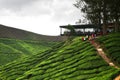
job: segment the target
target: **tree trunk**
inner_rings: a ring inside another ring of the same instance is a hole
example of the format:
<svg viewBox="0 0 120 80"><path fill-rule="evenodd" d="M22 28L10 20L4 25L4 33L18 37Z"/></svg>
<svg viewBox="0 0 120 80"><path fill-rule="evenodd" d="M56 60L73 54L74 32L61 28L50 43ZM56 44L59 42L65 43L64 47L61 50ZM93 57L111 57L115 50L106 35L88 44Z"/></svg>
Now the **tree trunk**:
<svg viewBox="0 0 120 80"><path fill-rule="evenodd" d="M107 16L106 5L106 1L104 0L103 3L103 35L106 35L107 33Z"/></svg>
<svg viewBox="0 0 120 80"><path fill-rule="evenodd" d="M119 20L117 14L114 16L116 16L115 21L115 32L118 32L119 30Z"/></svg>
<svg viewBox="0 0 120 80"><path fill-rule="evenodd" d="M106 35L107 33L107 25L105 24L103 24L103 35Z"/></svg>
<svg viewBox="0 0 120 80"><path fill-rule="evenodd" d="M99 15L98 20L99 18L98 23L98 25L97 32L100 28L101 30L101 11L99 11ZM100 10L101 10L101 9L100 8Z"/></svg>

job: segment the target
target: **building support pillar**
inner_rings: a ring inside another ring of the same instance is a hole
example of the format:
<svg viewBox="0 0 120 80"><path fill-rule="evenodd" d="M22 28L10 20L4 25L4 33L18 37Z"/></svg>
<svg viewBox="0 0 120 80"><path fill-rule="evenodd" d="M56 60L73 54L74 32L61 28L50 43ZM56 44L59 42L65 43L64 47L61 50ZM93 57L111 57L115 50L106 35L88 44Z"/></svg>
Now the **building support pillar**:
<svg viewBox="0 0 120 80"><path fill-rule="evenodd" d="M62 35L62 28L60 28L60 35Z"/></svg>
<svg viewBox="0 0 120 80"><path fill-rule="evenodd" d="M83 30L84 36L85 34L85 27Z"/></svg>

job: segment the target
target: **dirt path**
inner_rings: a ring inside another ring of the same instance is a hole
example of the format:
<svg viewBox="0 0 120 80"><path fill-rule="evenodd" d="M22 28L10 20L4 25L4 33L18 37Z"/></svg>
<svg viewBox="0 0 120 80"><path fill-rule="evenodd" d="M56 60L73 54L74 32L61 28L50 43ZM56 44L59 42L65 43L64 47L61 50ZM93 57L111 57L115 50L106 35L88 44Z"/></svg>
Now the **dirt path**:
<svg viewBox="0 0 120 80"><path fill-rule="evenodd" d="M119 67L114 64L106 55L102 48L101 48L100 44L96 42L93 40L90 41L90 42L96 49L99 55L111 66L116 67L114 68L119 69ZM118 76L113 80L120 80L120 75Z"/></svg>
<svg viewBox="0 0 120 80"><path fill-rule="evenodd" d="M90 42L96 49L98 53L109 65L114 67L118 69L119 67L114 64L106 55L102 48L101 48L100 44L99 44L93 40L90 41Z"/></svg>
<svg viewBox="0 0 120 80"><path fill-rule="evenodd" d="M113 80L120 80L120 75L118 76Z"/></svg>

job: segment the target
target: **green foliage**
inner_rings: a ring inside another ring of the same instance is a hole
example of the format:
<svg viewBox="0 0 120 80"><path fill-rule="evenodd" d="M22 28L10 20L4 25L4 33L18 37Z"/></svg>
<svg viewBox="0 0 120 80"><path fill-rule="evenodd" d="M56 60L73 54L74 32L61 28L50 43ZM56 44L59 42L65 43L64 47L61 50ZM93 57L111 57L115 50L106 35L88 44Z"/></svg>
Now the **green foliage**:
<svg viewBox="0 0 120 80"><path fill-rule="evenodd" d="M104 45L103 47L105 48L106 53L108 56L109 57L110 57L112 61L116 63L116 64L120 66L120 43L119 45L120 41L119 43L120 39L120 33L115 33L102 37L101 37L96 40Z"/></svg>
<svg viewBox="0 0 120 80"><path fill-rule="evenodd" d="M69 24L67 27L70 31L70 35L75 35L76 33L74 27Z"/></svg>
<svg viewBox="0 0 120 80"><path fill-rule="evenodd" d="M67 41L63 46L63 43L59 44L55 47L49 50L47 50L39 54L33 55L23 59L15 61L4 66L1 66L0 71L0 80L112 80L119 72L119 70L109 66L101 57L97 55L96 51L94 48L89 42L85 41L84 42L78 37L69 42Z"/></svg>
<svg viewBox="0 0 120 80"><path fill-rule="evenodd" d="M57 44L57 42L52 42L38 41L26 41L20 40L10 39L4 38L0 38L0 65L2 65L8 63L17 59L19 59L27 56L34 55L36 54L44 51L51 48L53 46Z"/></svg>
<svg viewBox="0 0 120 80"><path fill-rule="evenodd" d="M84 15L86 19L90 21L90 23L98 25L98 26L103 28L103 34L105 31L105 33L107 32L107 28L109 24L109 23L113 23L113 26L116 28L114 28L116 33L117 32L120 30L119 21L120 23L119 16L120 12L120 8L119 3L120 5L120 0L114 0L116 1L110 0L76 0L75 7L79 8L79 9L84 13L86 14ZM101 26L99 25L104 24Z"/></svg>

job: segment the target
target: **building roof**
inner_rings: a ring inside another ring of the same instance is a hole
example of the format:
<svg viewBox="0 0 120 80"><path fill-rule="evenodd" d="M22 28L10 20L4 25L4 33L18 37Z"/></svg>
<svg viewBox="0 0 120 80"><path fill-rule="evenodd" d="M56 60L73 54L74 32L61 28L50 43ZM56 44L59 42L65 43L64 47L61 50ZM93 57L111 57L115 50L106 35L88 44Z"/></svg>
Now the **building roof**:
<svg viewBox="0 0 120 80"><path fill-rule="evenodd" d="M92 24L87 24L83 25L70 25L76 29L80 29L89 28L98 28L98 27ZM64 28L68 29L68 26L67 28L68 25L63 25L65 26L60 26L60 28Z"/></svg>

